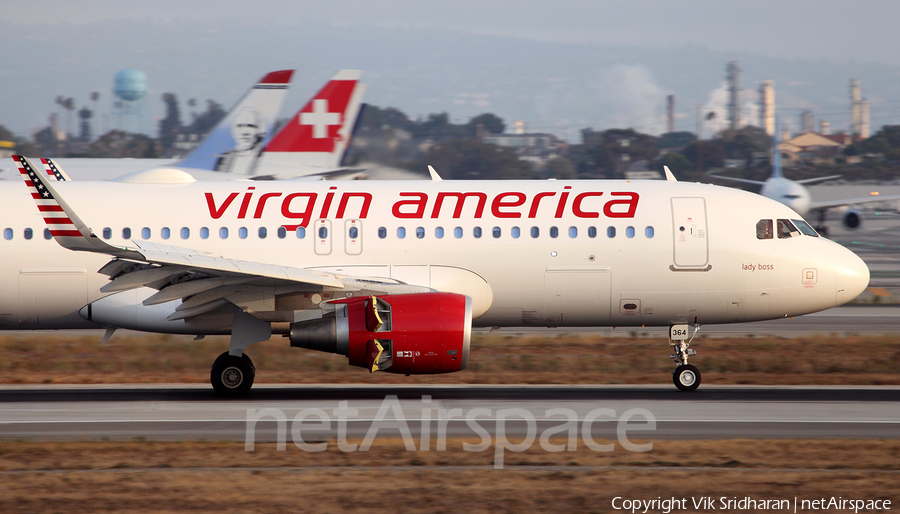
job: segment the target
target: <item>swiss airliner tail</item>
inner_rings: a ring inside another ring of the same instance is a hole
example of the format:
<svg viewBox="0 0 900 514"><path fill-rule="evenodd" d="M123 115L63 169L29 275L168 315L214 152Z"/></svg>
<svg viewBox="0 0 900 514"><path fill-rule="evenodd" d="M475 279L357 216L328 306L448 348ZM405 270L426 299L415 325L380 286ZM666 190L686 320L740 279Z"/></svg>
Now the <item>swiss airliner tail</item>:
<svg viewBox="0 0 900 514"><path fill-rule="evenodd" d="M283 70L268 73L245 94L198 147L182 161L174 165L180 167L245 175L250 173L266 141L270 135L282 106L294 70Z"/></svg>
<svg viewBox="0 0 900 514"><path fill-rule="evenodd" d="M362 102L365 86L360 84L361 70L341 70L299 111L268 142L252 174L306 174L333 171L340 167L342 158L349 144Z"/></svg>

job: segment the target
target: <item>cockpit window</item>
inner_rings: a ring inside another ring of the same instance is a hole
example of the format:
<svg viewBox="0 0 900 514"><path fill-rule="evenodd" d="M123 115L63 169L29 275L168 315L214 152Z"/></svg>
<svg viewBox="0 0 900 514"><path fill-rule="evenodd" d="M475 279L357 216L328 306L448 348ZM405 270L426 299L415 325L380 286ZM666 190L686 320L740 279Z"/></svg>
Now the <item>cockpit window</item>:
<svg viewBox="0 0 900 514"><path fill-rule="evenodd" d="M756 226L756 233L758 239L773 239L774 230L773 229L773 221L770 219L763 219L758 222Z"/></svg>
<svg viewBox="0 0 900 514"><path fill-rule="evenodd" d="M802 235L801 234L800 231L796 228L790 220L786 219L777 219L777 234L779 239L784 239Z"/></svg>
<svg viewBox="0 0 900 514"><path fill-rule="evenodd" d="M817 233L806 221L802 220L796 220L792 220L792 221L799 231L805 235L815 237L820 237Z"/></svg>

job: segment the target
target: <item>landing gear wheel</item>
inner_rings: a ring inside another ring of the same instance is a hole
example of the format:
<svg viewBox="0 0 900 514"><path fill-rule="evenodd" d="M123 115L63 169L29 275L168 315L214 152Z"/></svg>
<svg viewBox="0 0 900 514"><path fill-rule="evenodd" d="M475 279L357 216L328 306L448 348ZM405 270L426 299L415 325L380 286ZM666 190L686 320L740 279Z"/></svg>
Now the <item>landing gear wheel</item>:
<svg viewBox="0 0 900 514"><path fill-rule="evenodd" d="M235 357L226 352L216 359L212 366L210 378L212 386L220 395L229 396L240 396L249 391L252 386L255 376L255 368L247 355L240 357Z"/></svg>
<svg viewBox="0 0 900 514"><path fill-rule="evenodd" d="M689 364L687 365L682 365L677 367L673 373L673 383L680 391L694 391L701 384L701 374L697 367Z"/></svg>

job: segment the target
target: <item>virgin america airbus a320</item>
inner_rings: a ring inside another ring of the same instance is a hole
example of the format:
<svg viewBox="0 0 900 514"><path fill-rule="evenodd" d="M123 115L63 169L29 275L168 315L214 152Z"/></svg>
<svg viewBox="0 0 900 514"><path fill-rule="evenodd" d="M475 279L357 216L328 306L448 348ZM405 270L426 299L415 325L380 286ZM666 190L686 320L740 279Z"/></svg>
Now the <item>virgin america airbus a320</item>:
<svg viewBox="0 0 900 514"><path fill-rule="evenodd" d="M702 378L689 342L701 324L735 323L788 317L824 310L850 301L867 287L870 271L857 255L818 234L791 208L755 194L711 185L666 181L441 181L435 172L432 181L267 182L200 182L174 169L166 183L58 182L28 159L14 157L26 184L0 184L0 201L9 214L0 244L0 291L0 329L107 329L107 337L117 328L176 334L231 334L230 346L212 365L211 384L225 396L246 393L257 372L243 350L280 333L295 347L347 355L349 364L375 372L410 374L447 373L466 369L472 327L668 326L674 353L673 383L681 390L695 390Z"/></svg>

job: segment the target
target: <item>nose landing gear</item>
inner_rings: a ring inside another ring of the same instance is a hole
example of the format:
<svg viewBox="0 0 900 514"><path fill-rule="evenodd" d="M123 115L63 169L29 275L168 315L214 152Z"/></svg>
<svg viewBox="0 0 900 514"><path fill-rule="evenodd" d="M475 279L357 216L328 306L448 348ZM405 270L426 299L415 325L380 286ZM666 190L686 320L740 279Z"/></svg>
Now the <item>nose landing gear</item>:
<svg viewBox="0 0 900 514"><path fill-rule="evenodd" d="M670 327L669 340L669 344L674 347L675 353L669 355L675 361L676 367L673 373L673 383L680 391L693 391L698 388L701 382L701 374L698 367L688 364L688 356L692 355L696 355L696 351L689 348L691 342L696 334L699 330L699 325L695 325L693 333L688 337L689 332L687 323L680 325L674 325Z"/></svg>

